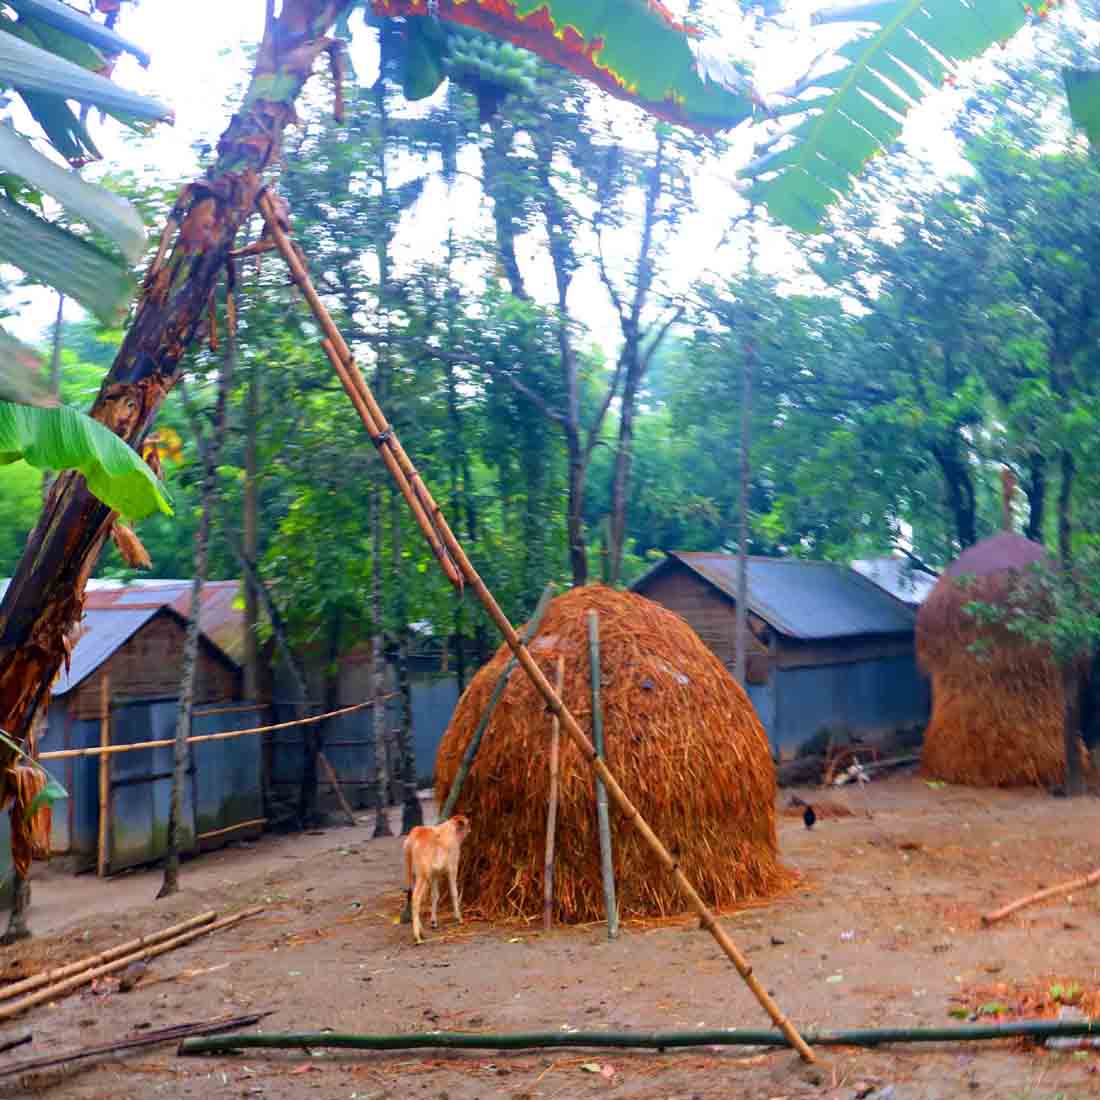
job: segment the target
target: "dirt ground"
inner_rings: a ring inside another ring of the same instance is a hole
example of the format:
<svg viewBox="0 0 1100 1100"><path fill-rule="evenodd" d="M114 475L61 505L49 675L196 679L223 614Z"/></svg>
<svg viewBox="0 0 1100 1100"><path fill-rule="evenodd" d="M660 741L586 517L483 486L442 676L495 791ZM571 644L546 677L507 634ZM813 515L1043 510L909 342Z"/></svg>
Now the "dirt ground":
<svg viewBox="0 0 1100 1100"><path fill-rule="evenodd" d="M153 1028L252 1010L271 1010L264 1029L357 1031L630 1029L767 1026L768 1021L712 939L690 919L645 926L628 922L618 942L608 943L603 925L542 932L534 927L444 923L420 948L394 919L401 906L399 839L371 840L371 817L306 836L269 837L186 864L182 894L156 903L157 872L134 873L105 882L37 867L31 916L36 938L0 951L0 979L8 980L83 956L212 907L222 911L263 903L264 914L155 959L133 992L84 991L0 1025L0 1036L32 1029L34 1044L0 1056L0 1063L100 1042ZM1100 889L1030 909L989 930L980 928L979 913L1002 902L1098 866L1100 799L1056 800L1038 792L996 792L932 786L906 775L827 797L856 811L849 817L825 817L809 832L797 816L780 817L782 856L804 876L798 890L767 905L725 915L725 925L785 1012L803 1029L950 1024L964 1010L1002 1015L1057 1012L1048 992L1056 982L1091 1009L1100 986ZM666 1100L740 1096L790 1100L796 1097L1045 1100L1100 1097L1100 1051L1065 1053L1006 1042L822 1050L820 1065L805 1067L790 1050L739 1049L633 1053L599 1051L347 1054L258 1052L219 1058L177 1058L173 1044L24 1077L0 1079L0 1096L95 1098L204 1097L471 1100L594 1097Z"/></svg>

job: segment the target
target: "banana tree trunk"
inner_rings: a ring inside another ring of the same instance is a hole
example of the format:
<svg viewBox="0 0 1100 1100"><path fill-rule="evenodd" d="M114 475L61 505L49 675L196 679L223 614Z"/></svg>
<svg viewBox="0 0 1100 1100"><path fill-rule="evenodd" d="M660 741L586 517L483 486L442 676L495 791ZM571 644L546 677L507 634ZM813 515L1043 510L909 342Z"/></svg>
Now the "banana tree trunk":
<svg viewBox="0 0 1100 1100"><path fill-rule="evenodd" d="M179 376L181 360L192 341L205 335L209 302L240 227L252 213L267 169L276 163L285 127L296 119L294 104L319 54L331 44L326 33L351 0L284 0L279 17L269 20L243 104L218 143L218 159L204 178L184 188L177 200L130 327L90 413L136 448L149 432L161 404ZM0 607L0 726L24 738L39 702L66 657L66 637L82 615L85 586L108 533L109 510L88 492L83 476L69 471L56 480ZM0 754L0 767L10 763L10 753Z"/></svg>

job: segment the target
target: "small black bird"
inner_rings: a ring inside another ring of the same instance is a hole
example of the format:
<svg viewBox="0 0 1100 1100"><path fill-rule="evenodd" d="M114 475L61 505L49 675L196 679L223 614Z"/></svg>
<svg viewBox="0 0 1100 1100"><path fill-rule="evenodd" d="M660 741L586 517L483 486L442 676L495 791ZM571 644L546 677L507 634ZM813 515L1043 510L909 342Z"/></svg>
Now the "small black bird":
<svg viewBox="0 0 1100 1100"><path fill-rule="evenodd" d="M803 814L803 820L807 829L812 829L816 821L816 815L812 807L807 804Z"/></svg>

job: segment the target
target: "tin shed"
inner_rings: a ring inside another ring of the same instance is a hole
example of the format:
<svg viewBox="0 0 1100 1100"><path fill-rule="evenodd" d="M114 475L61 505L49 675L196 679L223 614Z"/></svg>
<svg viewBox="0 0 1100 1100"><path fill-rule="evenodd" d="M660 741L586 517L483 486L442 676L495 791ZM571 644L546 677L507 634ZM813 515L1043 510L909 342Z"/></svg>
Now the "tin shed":
<svg viewBox="0 0 1100 1100"><path fill-rule="evenodd" d="M174 738L187 622L183 615L144 591L138 607L121 602L86 611L75 637L70 663L51 688L51 702L38 744L40 754L99 746L105 733L113 746ZM186 850L212 846L203 834L248 835L231 831L245 822L256 832L263 814L260 738L248 736L195 745L185 797ZM112 754L108 759L107 865L111 872L159 858L165 850L173 751L170 745ZM73 756L53 761L43 761L69 791L69 798L54 807L51 845L54 853L71 856L77 870L97 861L100 816L98 756ZM192 734L256 727L265 719L255 704L240 704L241 671L235 662L204 635L200 634Z"/></svg>
<svg viewBox="0 0 1100 1100"><path fill-rule="evenodd" d="M927 684L917 669L914 651L915 615L909 607L851 569L833 563L751 556L748 561L748 618L751 646L747 662L748 691L778 756L787 756L820 731L828 729L873 736L925 722L930 704ZM666 558L633 584L633 590L683 616L732 673L735 657L735 619L738 572L737 557L722 553L667 552Z"/></svg>

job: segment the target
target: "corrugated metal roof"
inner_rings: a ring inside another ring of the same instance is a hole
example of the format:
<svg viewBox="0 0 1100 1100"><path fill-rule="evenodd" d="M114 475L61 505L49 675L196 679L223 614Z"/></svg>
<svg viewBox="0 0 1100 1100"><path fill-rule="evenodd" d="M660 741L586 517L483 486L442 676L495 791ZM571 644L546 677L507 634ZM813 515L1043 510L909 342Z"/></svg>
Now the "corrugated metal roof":
<svg viewBox="0 0 1100 1100"><path fill-rule="evenodd" d="M748 605L753 612L782 634L804 640L814 640L870 634L907 633L913 631L915 618L911 610L851 569L833 563L790 559L750 557L748 561ZM669 557L679 561L732 598L736 598L738 575L737 556L721 553L669 552Z"/></svg>
<svg viewBox="0 0 1100 1100"><path fill-rule="evenodd" d="M162 609L158 606L139 610L98 610L86 611L79 628L80 633L73 648L68 673L63 670L51 689L51 696L65 695L92 673Z"/></svg>
<svg viewBox="0 0 1100 1100"><path fill-rule="evenodd" d="M882 557L872 559L856 560L851 563L853 569L892 596L914 607L920 605L935 586L937 578L931 574L915 569L904 559L893 557Z"/></svg>
<svg viewBox="0 0 1100 1100"><path fill-rule="evenodd" d="M207 582L203 585L200 609L200 627L203 633L236 662L244 661L245 627L243 608L237 606L240 589L238 580ZM87 591L85 605L87 609L170 607L186 619L190 614L191 580L169 580L165 581L144 581L137 585Z"/></svg>

